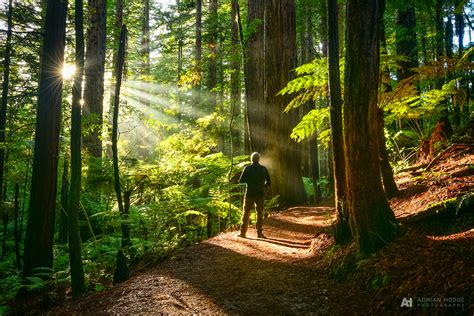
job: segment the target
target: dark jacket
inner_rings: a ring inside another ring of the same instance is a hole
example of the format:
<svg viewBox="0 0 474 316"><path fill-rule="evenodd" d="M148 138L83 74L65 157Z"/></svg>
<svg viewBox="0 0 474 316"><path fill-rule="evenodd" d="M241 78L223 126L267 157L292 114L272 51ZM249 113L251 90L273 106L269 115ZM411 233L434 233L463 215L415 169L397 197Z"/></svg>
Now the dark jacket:
<svg viewBox="0 0 474 316"><path fill-rule="evenodd" d="M247 183L246 197L252 197L252 198L265 196L265 187L270 186L271 182L269 174L267 168L255 162L250 165L246 166L240 178L240 183Z"/></svg>

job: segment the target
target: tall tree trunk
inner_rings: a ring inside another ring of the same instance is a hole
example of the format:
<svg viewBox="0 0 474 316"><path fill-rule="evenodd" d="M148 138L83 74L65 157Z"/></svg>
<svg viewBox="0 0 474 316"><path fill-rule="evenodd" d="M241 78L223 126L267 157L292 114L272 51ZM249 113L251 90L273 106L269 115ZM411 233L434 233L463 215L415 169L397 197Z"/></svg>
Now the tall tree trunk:
<svg viewBox="0 0 474 316"><path fill-rule="evenodd" d="M360 251L366 253L374 251L395 238L397 230L396 219L389 205L382 186L378 156L377 123L377 98L379 71L379 40L378 36L379 10L380 1L376 0L348 0L346 52L345 91L344 131L346 150L346 190L352 234L356 238Z"/></svg>
<svg viewBox="0 0 474 316"><path fill-rule="evenodd" d="M240 67L241 53L239 39L239 34L238 13L239 7L238 0L232 0L231 15L231 77L230 81L231 87L231 115L230 132L232 148L230 154L232 157L235 153L239 154L241 150L240 132L241 128L235 128L234 121L239 116L241 105Z"/></svg>
<svg viewBox="0 0 474 316"><path fill-rule="evenodd" d="M106 16L106 0L89 0L89 26L87 34L87 45L85 61L85 76L84 99L84 123L87 133L84 137L84 146L92 157L101 158L102 154L102 144L101 140L103 117L104 77L105 70Z"/></svg>
<svg viewBox="0 0 474 316"><path fill-rule="evenodd" d="M196 83L194 87L193 92L194 105L200 106L201 100L201 92L202 70L202 0L196 0L196 10L195 33L195 42L194 61L197 74L199 78L199 82Z"/></svg>
<svg viewBox="0 0 474 316"><path fill-rule="evenodd" d="M141 81L145 82L149 81L150 73L150 0L143 0L143 6L144 8L142 24L141 49ZM149 93L148 89L146 85L142 85L142 90L146 93L142 98L142 102L144 106L149 106L150 102L148 95Z"/></svg>
<svg viewBox="0 0 474 316"><path fill-rule="evenodd" d="M211 91L217 87L217 62L218 54L217 50L218 28L218 16L217 12L218 8L218 4L217 0L210 0L209 11L209 18L208 22L210 30L209 33L209 40L208 44L209 52L208 86L209 94L209 102L211 110L215 110L217 103L217 95L216 91Z"/></svg>
<svg viewBox="0 0 474 316"><path fill-rule="evenodd" d="M183 38L183 34L181 16L181 4L180 0L177 0L176 5L177 5L178 15L178 30L177 28L178 36L178 54L177 58L178 58L177 81L179 85L179 83L181 79L183 67L183 45L184 47ZM181 99L181 92L178 88L177 95L178 117L179 121L181 122L183 118L183 105Z"/></svg>
<svg viewBox="0 0 474 316"><path fill-rule="evenodd" d="M435 38L435 45L436 59L439 61L444 54L445 45L444 44L445 40L443 22L443 0L435 0L435 31L436 29ZM442 132L446 137L450 137L453 132L452 126L449 120L447 106L442 112L440 117L437 123L441 128ZM441 89L444 82L446 78L438 78L435 83L436 89ZM430 152L434 152L434 147L433 149L431 145Z"/></svg>
<svg viewBox="0 0 474 316"><path fill-rule="evenodd" d="M16 262L16 266L18 270L21 270L21 264L20 245L21 241L20 240L19 228L18 224L19 218L19 186L17 182L15 185L14 206L14 234L15 250Z"/></svg>
<svg viewBox="0 0 474 316"><path fill-rule="evenodd" d="M463 45L464 37L464 18L462 12L460 13L462 14L455 13L455 19L456 35L458 39L458 56L462 56L462 54L464 50L464 43ZM459 5L459 4L461 0L456 0L455 2L455 6Z"/></svg>
<svg viewBox="0 0 474 316"><path fill-rule="evenodd" d="M6 136L6 123L8 100L10 68L12 48L11 40L12 36L12 24L13 4L13 0L9 0L7 16L7 36L5 46L4 58L3 63L3 72L2 95L1 103L0 108L0 203L5 200L3 194L4 191L3 188L5 169L5 165L6 157L5 159Z"/></svg>
<svg viewBox="0 0 474 316"><path fill-rule="evenodd" d="M442 6L443 4L443 0L435 0L435 48L436 56L438 59L442 56L444 55L444 38L443 17L443 10Z"/></svg>
<svg viewBox="0 0 474 316"><path fill-rule="evenodd" d="M123 24L123 20L124 0L117 0L115 8L115 18L112 32L113 36L113 40L112 45L113 49L112 58L112 65L116 65L118 52L118 47L119 45L121 28ZM109 102L110 106L109 113L109 122L111 122L111 117L110 113L113 111L114 93L114 89L110 89L110 98ZM115 86L116 75L116 71L115 67L112 67L111 86Z"/></svg>
<svg viewBox="0 0 474 316"><path fill-rule="evenodd" d="M377 112L378 130L377 134L378 138L379 155L382 178L385 192L388 198L395 197L398 193L398 188L393 176L393 171L389 161L388 150L387 152L384 128L384 113L382 108L377 107ZM380 13L379 31L381 50L382 55L387 55L385 28L383 21L383 17L385 9L385 0L380 0ZM387 92L391 90L390 82L382 83L382 91ZM382 71L388 80L390 80L390 72L387 66ZM411 71L405 69L402 75L405 75ZM416 46L415 47L415 53L411 53L416 59ZM416 45L416 37L414 43ZM415 64L418 64L417 60Z"/></svg>
<svg viewBox="0 0 474 316"><path fill-rule="evenodd" d="M347 205L345 187L346 180L345 171L345 158L342 119L342 103L341 88L339 66L339 52L337 8L337 0L327 0L327 7L328 31L328 57L329 89L330 111L331 134L334 177L335 200L337 219L336 229L335 233L336 243L343 244L351 239L351 234L349 224L349 218L346 205Z"/></svg>
<svg viewBox="0 0 474 316"><path fill-rule="evenodd" d="M264 158L270 159L269 170L273 177L272 186L272 193L280 196L281 204L294 205L306 201L300 165L301 157L301 151L298 145L290 137L293 127L297 124L299 116L296 110L286 114L283 112L290 100L288 96L276 95L292 78L292 71L296 65L296 25L295 0L270 0L265 2L265 12L264 17L265 25L265 107L266 119L264 125L258 123L265 128L267 135L267 149L264 153Z"/></svg>
<svg viewBox="0 0 474 316"><path fill-rule="evenodd" d="M67 207L69 191L69 177L68 173L69 169L69 162L65 157L63 165L63 170L61 187L60 208L60 217L59 240L59 244L67 244L68 240L68 222Z"/></svg>
<svg viewBox="0 0 474 316"><path fill-rule="evenodd" d="M81 242L79 220L82 168L81 145L81 133L82 129L81 125L82 117L81 110L82 88L82 84L84 72L84 41L83 18L83 4L82 0L75 0L75 35L76 40L75 57L76 72L74 78L74 83L72 89L71 139L70 152L71 158L71 179L68 209L69 254L71 274L71 284L73 297L77 297L85 292L85 284L84 271L82 263L82 247Z"/></svg>
<svg viewBox="0 0 474 316"><path fill-rule="evenodd" d="M143 0L144 9L142 25L142 36L141 40L142 40L141 46L142 70L142 75L146 76L150 76L150 0Z"/></svg>
<svg viewBox="0 0 474 316"><path fill-rule="evenodd" d="M265 141L266 137L265 133L266 119L266 113L264 95L265 69L264 15L265 5L263 1L255 0L248 0L248 20L247 24L255 30L250 36L247 43L245 71L246 79L246 95L247 99L246 112L249 135L249 143L250 151L257 151L264 154L266 150Z"/></svg>
<svg viewBox="0 0 474 316"><path fill-rule="evenodd" d="M118 154L118 122L120 98L120 93L123 71L123 67L125 59L125 49L127 33L126 25L123 25L121 33L119 51L116 68L117 79L116 80L114 104L113 114L112 135L113 166L114 174L114 188L116 193L119 211L122 217L122 233L125 232L122 236L122 248L126 249L128 246L130 241L127 235L127 226L125 222L129 219L125 215L121 184L120 181L120 176Z"/></svg>
<svg viewBox="0 0 474 316"><path fill-rule="evenodd" d="M446 52L446 56L450 58L453 56L453 38L454 34L453 29L453 25L451 16L448 16L447 18L445 36L445 42Z"/></svg>
<svg viewBox="0 0 474 316"><path fill-rule="evenodd" d="M29 206L29 214L26 234L23 271L24 275L34 274L34 269L40 267L52 268L53 260L53 245L56 198L58 155L59 136L61 119L62 76L58 69L58 65L63 65L64 55L67 1L63 0L48 0L43 37L42 63L41 64L35 134L35 144L32 179Z"/></svg>
<svg viewBox="0 0 474 316"><path fill-rule="evenodd" d="M414 73L412 69L413 68L418 66L416 34L416 21L415 8L410 3L402 9L398 9L396 22L397 26L396 37L396 51L397 55L405 55L409 60L399 62L400 67L397 71L397 80L400 81L413 75Z"/></svg>

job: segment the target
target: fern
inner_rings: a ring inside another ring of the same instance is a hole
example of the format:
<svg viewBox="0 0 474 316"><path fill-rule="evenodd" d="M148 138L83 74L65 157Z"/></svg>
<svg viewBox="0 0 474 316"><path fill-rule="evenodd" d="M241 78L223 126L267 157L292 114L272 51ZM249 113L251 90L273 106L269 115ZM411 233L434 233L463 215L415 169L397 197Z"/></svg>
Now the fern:
<svg viewBox="0 0 474 316"><path fill-rule="evenodd" d="M324 130L324 123L328 121L329 115L329 107L314 109L304 116L300 122L293 129L291 134L291 138L298 142L300 142L305 139L313 135L316 130Z"/></svg>

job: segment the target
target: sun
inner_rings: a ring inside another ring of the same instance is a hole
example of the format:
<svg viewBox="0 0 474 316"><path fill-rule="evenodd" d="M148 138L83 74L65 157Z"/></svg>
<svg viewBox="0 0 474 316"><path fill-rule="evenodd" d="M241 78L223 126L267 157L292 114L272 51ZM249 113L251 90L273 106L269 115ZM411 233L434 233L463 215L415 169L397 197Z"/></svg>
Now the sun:
<svg viewBox="0 0 474 316"><path fill-rule="evenodd" d="M76 68L75 65L71 64L64 64L62 71L62 75L65 80L69 80L72 79L75 73Z"/></svg>

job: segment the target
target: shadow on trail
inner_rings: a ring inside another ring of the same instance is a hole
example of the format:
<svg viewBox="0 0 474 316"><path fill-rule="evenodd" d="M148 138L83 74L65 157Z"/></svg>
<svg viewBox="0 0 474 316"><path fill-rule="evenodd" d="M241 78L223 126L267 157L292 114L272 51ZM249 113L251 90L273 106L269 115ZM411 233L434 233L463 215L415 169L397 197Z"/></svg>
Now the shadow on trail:
<svg viewBox="0 0 474 316"><path fill-rule="evenodd" d="M263 239L259 238L247 237L247 239L252 240L259 242L264 242L287 247L294 248L303 249L307 249L311 245L311 241L303 242L296 242L289 240L284 239L272 238L268 237Z"/></svg>
<svg viewBox="0 0 474 316"><path fill-rule="evenodd" d="M237 237L235 233L222 235L184 250L162 266L159 273L163 273L171 278L181 280L215 303L222 312L232 314L322 314L328 312L327 282L320 272L309 264L311 260L310 248L311 238L317 229L323 227L329 216L329 208L307 208L303 209L294 209L290 212L284 212L265 220L264 229L267 239L253 238L254 229L249 230L251 235L244 239ZM205 313L212 313L216 310L208 310L196 306L195 310L187 310L187 312L199 311Z"/></svg>
<svg viewBox="0 0 474 316"><path fill-rule="evenodd" d="M226 313L233 314L292 314L327 313L327 300L324 295L326 291L324 285L319 282L318 273L303 262L285 262L273 260L265 260L242 254L226 248L210 244L203 243L193 250L191 254L182 253L168 263L161 272L169 276L183 281L211 299L221 309ZM209 313L204 309L196 306L196 310L205 313ZM199 257L192 256L195 252L199 252ZM265 242L272 242L268 240L258 240ZM193 312L192 308L186 312ZM251 239L249 241L256 242Z"/></svg>

